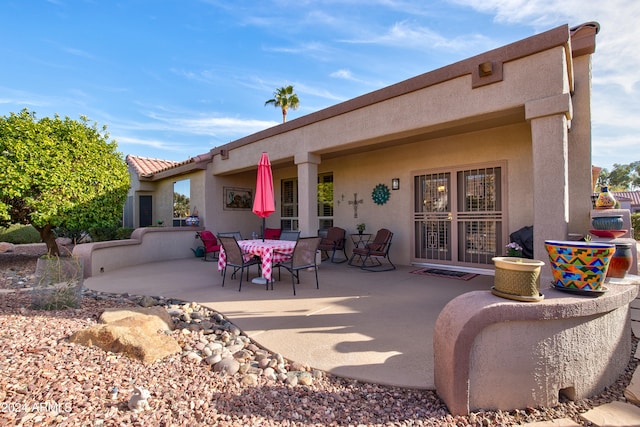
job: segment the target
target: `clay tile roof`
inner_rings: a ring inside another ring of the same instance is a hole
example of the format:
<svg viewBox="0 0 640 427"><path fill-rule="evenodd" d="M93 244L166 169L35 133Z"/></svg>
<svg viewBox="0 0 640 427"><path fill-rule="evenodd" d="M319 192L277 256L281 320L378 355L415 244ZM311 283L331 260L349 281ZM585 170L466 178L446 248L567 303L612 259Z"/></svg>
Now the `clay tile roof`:
<svg viewBox="0 0 640 427"><path fill-rule="evenodd" d="M132 166L140 177L150 177L157 172L169 169L179 164L179 162L135 156L131 155L126 155L126 163Z"/></svg>
<svg viewBox="0 0 640 427"><path fill-rule="evenodd" d="M636 205L636 206L640 205L640 191L630 191L626 192L614 192L614 196L617 198L623 198L627 199L631 201L631 205Z"/></svg>

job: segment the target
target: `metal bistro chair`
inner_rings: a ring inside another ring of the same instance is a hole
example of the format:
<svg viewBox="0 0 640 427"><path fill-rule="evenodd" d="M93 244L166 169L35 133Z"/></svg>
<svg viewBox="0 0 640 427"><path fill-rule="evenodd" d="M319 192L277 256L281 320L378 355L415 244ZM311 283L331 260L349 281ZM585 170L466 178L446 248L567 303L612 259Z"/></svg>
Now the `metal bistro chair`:
<svg viewBox="0 0 640 427"><path fill-rule="evenodd" d="M223 279L222 286L224 287L226 276L226 271L229 266L234 267L232 278L240 269L240 280L239 291L241 291L244 269L247 268L247 282L249 279L249 270L252 265L259 265L260 261L259 259L250 254L243 253L235 237L219 236L219 239L224 249L226 259L226 263L223 272Z"/></svg>
<svg viewBox="0 0 640 427"><path fill-rule="evenodd" d="M218 233L218 237L233 237L237 240L243 240L243 238L240 232L238 231L235 231L231 232L224 232Z"/></svg>
<svg viewBox="0 0 640 427"><path fill-rule="evenodd" d="M296 241L298 240L300 235L300 231L287 230L283 230L280 235L280 240Z"/></svg>
<svg viewBox="0 0 640 427"><path fill-rule="evenodd" d="M339 227L330 227L327 231L326 235L322 239L319 246L319 250L323 252L327 259L330 259L330 262L335 263L345 263L348 259L345 246L346 238L346 231ZM336 260L335 255L337 251L342 251L344 255L344 259ZM331 256L329 256L329 251L331 251Z"/></svg>
<svg viewBox="0 0 640 427"><path fill-rule="evenodd" d="M360 269L377 272L394 270L396 269L395 265L391 262L389 255L389 251L393 234L389 229L380 229L372 242L368 243L363 247L354 248L352 255L349 261L349 265L354 265L353 263L355 256L360 256L361 260ZM379 268L383 265L380 259L386 258L390 266L383 268ZM371 261L371 265L367 265L367 261Z"/></svg>
<svg viewBox="0 0 640 427"><path fill-rule="evenodd" d="M293 291L294 297L296 294L296 282L300 284L299 274L300 270L313 268L315 273L316 287L319 290L318 274L316 260L316 254L321 238L322 237L305 237L298 239L292 254L289 254L287 259L277 264L278 268L282 267L286 269L291 273ZM279 270L279 281L280 279L280 268Z"/></svg>

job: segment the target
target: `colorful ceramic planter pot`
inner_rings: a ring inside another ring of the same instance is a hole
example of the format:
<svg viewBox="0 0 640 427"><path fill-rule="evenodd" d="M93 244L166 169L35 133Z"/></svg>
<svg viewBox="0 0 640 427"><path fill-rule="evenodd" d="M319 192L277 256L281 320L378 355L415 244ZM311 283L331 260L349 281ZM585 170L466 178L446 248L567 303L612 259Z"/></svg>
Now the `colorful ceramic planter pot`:
<svg viewBox="0 0 640 427"><path fill-rule="evenodd" d="M623 220L622 215L615 215L611 216L594 216L592 219L592 223L593 229L598 230L621 230L623 226Z"/></svg>
<svg viewBox="0 0 640 427"><path fill-rule="evenodd" d="M561 288L566 288L585 291L595 291L601 289L612 256L615 250L615 244L572 241L553 241L545 241L545 247L548 253L553 276L554 286Z"/></svg>
<svg viewBox="0 0 640 427"><path fill-rule="evenodd" d="M185 221L185 224L188 226L199 226L200 221L198 216L188 216Z"/></svg>
<svg viewBox="0 0 640 427"><path fill-rule="evenodd" d="M615 251L611 259L606 275L606 277L615 278L624 278L631 267L633 261L632 252L632 243L615 243Z"/></svg>

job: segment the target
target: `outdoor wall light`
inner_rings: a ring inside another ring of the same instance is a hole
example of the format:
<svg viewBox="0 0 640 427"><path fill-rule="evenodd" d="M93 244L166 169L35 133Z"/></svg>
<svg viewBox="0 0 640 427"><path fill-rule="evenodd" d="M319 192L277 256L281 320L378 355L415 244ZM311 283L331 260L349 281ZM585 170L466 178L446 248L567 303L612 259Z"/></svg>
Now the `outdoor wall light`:
<svg viewBox="0 0 640 427"><path fill-rule="evenodd" d="M484 77L489 76L493 74L493 64L489 61L488 61L479 65L479 75L480 77Z"/></svg>
<svg viewBox="0 0 640 427"><path fill-rule="evenodd" d="M398 178L393 178L392 181L392 186L391 184L392 190L399 190L400 186L400 179Z"/></svg>

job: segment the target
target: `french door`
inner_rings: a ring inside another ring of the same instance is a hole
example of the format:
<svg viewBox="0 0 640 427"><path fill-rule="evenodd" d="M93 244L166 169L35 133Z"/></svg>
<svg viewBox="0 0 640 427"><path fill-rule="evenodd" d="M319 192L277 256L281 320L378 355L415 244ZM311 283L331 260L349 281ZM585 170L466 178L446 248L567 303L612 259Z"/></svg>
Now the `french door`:
<svg viewBox="0 0 640 427"><path fill-rule="evenodd" d="M503 207L505 204L503 200L503 165L484 167L447 170L414 175L414 230L413 261L418 262L478 266L482 267L492 263L492 257L499 255L501 251L504 219Z"/></svg>

